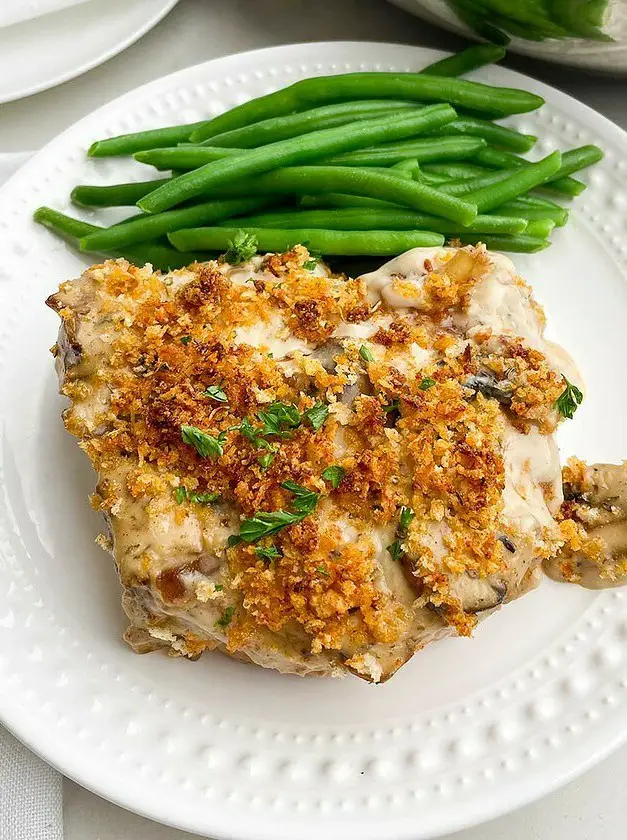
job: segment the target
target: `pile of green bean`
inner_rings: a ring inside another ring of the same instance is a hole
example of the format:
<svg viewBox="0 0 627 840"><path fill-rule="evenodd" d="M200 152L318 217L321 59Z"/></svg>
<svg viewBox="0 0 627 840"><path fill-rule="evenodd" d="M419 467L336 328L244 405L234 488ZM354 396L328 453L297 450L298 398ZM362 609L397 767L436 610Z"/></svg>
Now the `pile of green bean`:
<svg viewBox="0 0 627 840"><path fill-rule="evenodd" d="M535 252L547 247L553 227L566 224L569 210L541 192L572 199L586 187L571 175L601 159L603 153L594 145L562 152L555 151L535 163L522 157L538 139L493 121L498 118L534 110L543 104L542 98L526 91L459 80L458 76L503 57L503 50L493 45L478 45L424 68L420 73L360 73L308 79L243 104L211 120L124 135L95 142L88 151L91 158L131 155L139 162L164 171L163 177L111 186L78 185L70 196L77 206L93 208L136 206L141 211L120 223L100 228L41 206L33 217L84 252L129 259L165 270L209 258L227 249L239 229L256 237L259 251L283 251L302 241L312 252L327 256L391 256L416 246L439 246L447 240L484 244L497 250Z"/></svg>
<svg viewBox="0 0 627 840"><path fill-rule="evenodd" d="M487 40L502 44L508 42L510 34L525 40L540 41L555 39L580 38L601 41L612 41L611 37L604 33L603 28L610 0L447 0L448 4L462 21Z"/></svg>

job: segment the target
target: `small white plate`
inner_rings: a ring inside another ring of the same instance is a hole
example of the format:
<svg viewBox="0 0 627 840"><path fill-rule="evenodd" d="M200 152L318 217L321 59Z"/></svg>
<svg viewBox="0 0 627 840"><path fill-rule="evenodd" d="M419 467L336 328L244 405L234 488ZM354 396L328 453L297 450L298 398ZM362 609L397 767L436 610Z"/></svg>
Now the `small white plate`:
<svg viewBox="0 0 627 840"><path fill-rule="evenodd" d="M0 103L16 100L55 86L79 75L102 63L125 49L156 25L179 0L90 0L53 13L34 18L0 29Z"/></svg>
<svg viewBox="0 0 627 840"><path fill-rule="evenodd" d="M30 747L75 780L119 804L166 823L213 837L253 840L420 840L474 824L541 796L599 759L627 737L627 591L593 592L549 581L482 624L473 639L449 639L418 654L387 684L373 687L356 679L334 680L286 677L209 653L196 664L155 654L138 658L119 639L125 625L112 560L93 544L102 522L86 501L96 481L88 463L62 425L50 347L55 339L59 319L43 305L60 281L78 275L87 262L30 220L33 209L43 203L69 212L69 192L76 183L114 182L146 177L137 164L122 160L88 161L84 154L92 140L108 135L200 119L304 76L358 70L417 70L441 55L424 49L398 45L340 42L282 47L220 59L173 74L114 101L76 124L33 157L0 191L0 699L0 719ZM598 114L552 88L501 67L480 70L476 78L537 91L548 100L541 110L511 122L541 137L536 153L598 141L607 158L589 175L590 187L575 203L570 225L555 232L553 247L539 255L514 258L546 309L553 336L572 352L588 383L588 397L561 437L563 457L576 453L589 460L620 461L627 453L627 390L623 386L627 341L627 145L625 133Z"/></svg>

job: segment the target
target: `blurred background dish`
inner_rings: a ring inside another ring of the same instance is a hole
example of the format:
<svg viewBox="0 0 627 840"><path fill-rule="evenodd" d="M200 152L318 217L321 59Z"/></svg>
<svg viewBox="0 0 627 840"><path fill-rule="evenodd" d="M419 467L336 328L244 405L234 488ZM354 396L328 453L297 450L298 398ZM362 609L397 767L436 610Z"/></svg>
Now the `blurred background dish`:
<svg viewBox="0 0 627 840"><path fill-rule="evenodd" d="M68 5L66 0L64 7L50 13L45 13L52 4L44 2L36 15L12 24L0 27L0 103L16 100L57 85L79 75L100 64L128 47L158 23L176 4L178 0L96 0Z"/></svg>
<svg viewBox="0 0 627 840"><path fill-rule="evenodd" d="M466 36L506 44L511 51L547 60L601 71L627 73L627 0L391 0L394 4L429 21Z"/></svg>

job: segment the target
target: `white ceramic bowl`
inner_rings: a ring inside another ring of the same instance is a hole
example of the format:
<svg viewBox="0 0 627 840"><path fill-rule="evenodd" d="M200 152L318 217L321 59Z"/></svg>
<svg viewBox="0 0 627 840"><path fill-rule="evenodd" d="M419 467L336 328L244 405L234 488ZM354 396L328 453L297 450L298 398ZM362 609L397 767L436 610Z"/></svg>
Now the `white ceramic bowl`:
<svg viewBox="0 0 627 840"><path fill-rule="evenodd" d="M603 32L613 40L604 41L578 38L569 38L562 40L549 39L541 41L527 39L510 34L511 41L508 47L511 51L555 62L614 73L627 74L627 0L608 0L603 23ZM390 0L396 5L431 22L471 38L480 38L478 34L459 17L453 9L455 2L449 4L448 0ZM513 17L520 19L521 0L509 0ZM479 3L473 5L473 14L481 15ZM577 0L569 0L574 4Z"/></svg>

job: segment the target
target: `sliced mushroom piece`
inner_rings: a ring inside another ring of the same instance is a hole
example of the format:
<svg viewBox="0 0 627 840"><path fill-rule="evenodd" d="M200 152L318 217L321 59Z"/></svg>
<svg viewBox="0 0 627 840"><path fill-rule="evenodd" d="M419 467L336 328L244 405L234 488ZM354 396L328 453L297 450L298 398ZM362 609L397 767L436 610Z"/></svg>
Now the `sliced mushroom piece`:
<svg viewBox="0 0 627 840"><path fill-rule="evenodd" d="M500 403L506 405L510 405L513 393L513 385L507 380L499 380L491 374L485 373L480 373L471 376L463 382L464 387L471 389L476 393L480 393L488 399L495 399Z"/></svg>
<svg viewBox="0 0 627 840"><path fill-rule="evenodd" d="M554 557L545 562L544 569L548 576L559 581L577 582L582 586L592 589L601 589L627 584L627 462L620 465L600 464L588 466L578 463L577 468L569 471L574 474L570 481L564 482L564 494L568 502L567 514L582 526L591 543L591 550L587 552L585 546L577 552L566 547Z"/></svg>
<svg viewBox="0 0 627 840"><path fill-rule="evenodd" d="M487 578L474 577L468 574L462 574L451 582L450 591L460 602L464 612L474 614L493 609L501 605L505 599L508 591L507 584L502 580L493 577Z"/></svg>

